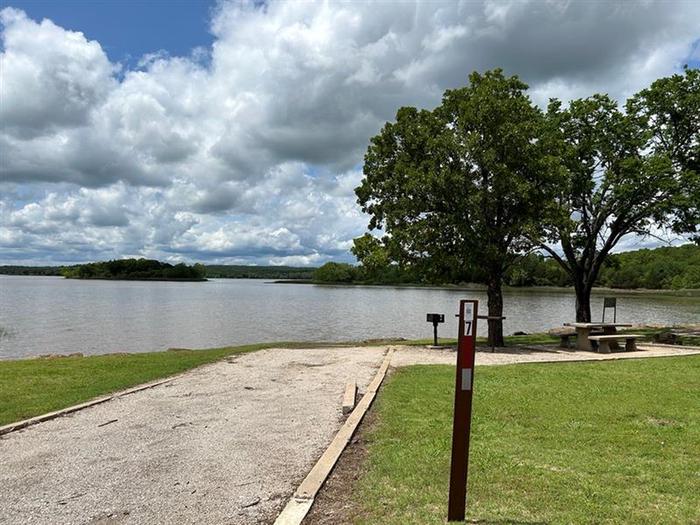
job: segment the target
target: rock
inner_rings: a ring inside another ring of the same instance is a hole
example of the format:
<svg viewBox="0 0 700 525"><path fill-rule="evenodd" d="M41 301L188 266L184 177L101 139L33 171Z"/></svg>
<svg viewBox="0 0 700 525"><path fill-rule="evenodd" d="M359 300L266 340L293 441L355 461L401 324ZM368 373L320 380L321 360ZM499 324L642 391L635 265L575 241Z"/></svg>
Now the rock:
<svg viewBox="0 0 700 525"><path fill-rule="evenodd" d="M553 336L570 335L574 335L577 333L573 327L563 326L561 327L556 327L551 329L546 333Z"/></svg>
<svg viewBox="0 0 700 525"><path fill-rule="evenodd" d="M241 505L241 508L248 508L256 505L261 501L260 497L256 497Z"/></svg>
<svg viewBox="0 0 700 525"><path fill-rule="evenodd" d="M521 336L530 335L527 332L521 331L517 331L512 334L514 336Z"/></svg>

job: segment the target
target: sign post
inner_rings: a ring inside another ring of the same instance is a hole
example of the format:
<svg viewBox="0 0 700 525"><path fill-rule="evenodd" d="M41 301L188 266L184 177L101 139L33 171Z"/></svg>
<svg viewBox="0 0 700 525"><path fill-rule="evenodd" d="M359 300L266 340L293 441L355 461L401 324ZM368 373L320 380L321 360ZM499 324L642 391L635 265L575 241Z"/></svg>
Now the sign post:
<svg viewBox="0 0 700 525"><path fill-rule="evenodd" d="M463 521L465 517L467 488L468 459L472 408L472 395L476 341L476 332L478 309L478 300L460 300L456 378L452 449L448 511L448 521Z"/></svg>

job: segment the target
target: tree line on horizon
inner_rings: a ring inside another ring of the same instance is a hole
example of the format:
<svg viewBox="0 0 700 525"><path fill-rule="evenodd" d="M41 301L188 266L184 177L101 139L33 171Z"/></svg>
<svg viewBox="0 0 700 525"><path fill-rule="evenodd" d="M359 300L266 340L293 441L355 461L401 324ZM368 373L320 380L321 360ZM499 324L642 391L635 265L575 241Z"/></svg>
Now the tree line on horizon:
<svg viewBox="0 0 700 525"><path fill-rule="evenodd" d="M452 284L485 283L485 273L477 267L463 269L458 273L446 274L439 278L429 279L415 272L415 268L402 268L389 262L385 256L377 259L377 252L364 253L365 262L357 266L344 263L329 262L319 268L311 267L229 265L203 265L206 278L286 279L291 280L311 280L324 283L392 284ZM688 244L681 246L637 250L610 255L600 273L596 286L625 289L700 289L700 246ZM553 260L536 253L530 253L517 260L506 275L505 284L516 287L539 286L569 287L573 285L569 275ZM72 273L81 265L59 266L30 266L6 265L0 267L0 274L59 276ZM376 257L373 262L367 257Z"/></svg>
<svg viewBox="0 0 700 525"><path fill-rule="evenodd" d="M288 279L293 280L302 279L311 280L315 268L311 267L279 266L259 266L235 264L203 264L199 263L192 266L204 271L204 278L211 279ZM76 264L57 266L36 266L8 265L0 266L0 275L32 275L55 276L71 276L79 275L81 271L84 278L111 278L120 279L114 275L125 275L132 272L111 271L106 269L104 265L111 261L93 262L95 263ZM183 265L169 265L177 270L167 270L167 263L151 260L146 269L142 266L132 264L132 268L139 268L135 271L141 275L145 275L161 267L165 269L165 273L151 273L151 278L164 277L175 272L180 272ZM148 259L120 259L120 261L148 261ZM202 278L200 271L191 278L198 279ZM112 268L120 268L120 264L112 265ZM81 270L80 268L88 265L94 265Z"/></svg>
<svg viewBox="0 0 700 525"><path fill-rule="evenodd" d="M370 216L369 230L377 230L381 237L366 234L354 240L353 252L366 270L388 264L392 271L413 273L427 280L449 280L478 268L487 287L489 317L503 315L503 288L526 253L542 252L561 269L576 292L576 321L591 321L590 299L593 286L606 275L618 275L606 268L612 251L626 235L655 236L660 229L700 240L700 70L685 67L682 73L659 79L627 100L623 107L603 93L565 103L552 98L544 111L531 102L527 85L516 76L506 77L501 69L470 74L468 86L445 91L441 104L432 111L403 106L371 141L364 158L362 183L355 189L361 209ZM489 323L489 344L503 345L503 323Z"/></svg>
<svg viewBox="0 0 700 525"><path fill-rule="evenodd" d="M269 266L239 265L213 265L199 264L198 267L203 267L205 272L204 278L233 278L266 279L311 280L315 267ZM0 265L0 275L53 276L62 276L76 273L80 264L72 265L50 266Z"/></svg>
<svg viewBox="0 0 700 525"><path fill-rule="evenodd" d="M692 243L680 246L637 250L609 255L594 286L622 289L644 289L661 290L700 289L700 247ZM314 270L313 280L320 283L371 284L422 284L431 285L485 283L486 273L478 267L464 268L457 273L445 274L440 278L427 279L425 275L416 274L415 268L402 268L389 262L387 258L374 264L352 265L344 263L329 262ZM504 279L506 285L516 287L543 286L562 287L573 287L573 280L556 261L537 253L529 253L518 259L509 269Z"/></svg>

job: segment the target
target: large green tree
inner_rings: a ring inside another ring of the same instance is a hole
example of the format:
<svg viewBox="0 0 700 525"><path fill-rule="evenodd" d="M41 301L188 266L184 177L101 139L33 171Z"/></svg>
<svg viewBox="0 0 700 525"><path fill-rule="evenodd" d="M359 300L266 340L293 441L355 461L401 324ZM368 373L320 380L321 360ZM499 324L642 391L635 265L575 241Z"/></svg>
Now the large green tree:
<svg viewBox="0 0 700 525"><path fill-rule="evenodd" d="M446 91L442 104L432 111L404 107L398 110L395 122L387 123L379 134L372 139L365 156L363 181L356 191L361 208L371 216L369 227L383 230L389 237L392 257L403 265L419 265L451 272L477 264L483 269L488 287L488 314L495 317L503 314L502 286L507 270L521 253L531 247L540 234L541 217L546 214L560 168L542 135L543 115L526 94L527 85L515 77L506 77L499 69L482 74L471 73L467 87ZM504 344L502 322L489 322L489 342L498 345Z"/></svg>
<svg viewBox="0 0 700 525"><path fill-rule="evenodd" d="M559 143L558 154L567 176L555 199L558 210L549 232L549 238L558 242L559 248L543 242L542 247L570 274L576 293L576 321L591 321L590 297L592 288L608 255L625 236L632 234L649 236L659 229L667 228L678 233L698 233L700 178L698 169L700 130L700 77L697 70L686 70L684 74L658 80L628 101L626 111L622 111L616 102L606 95L598 95L573 101L565 109L557 99L550 103L548 114L550 144Z"/></svg>

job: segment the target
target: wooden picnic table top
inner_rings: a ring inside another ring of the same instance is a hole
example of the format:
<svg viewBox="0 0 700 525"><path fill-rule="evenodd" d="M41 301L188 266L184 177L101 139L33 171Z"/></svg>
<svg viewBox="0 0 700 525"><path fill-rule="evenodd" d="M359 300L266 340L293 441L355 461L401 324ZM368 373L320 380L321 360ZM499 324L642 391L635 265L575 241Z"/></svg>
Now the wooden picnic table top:
<svg viewBox="0 0 700 525"><path fill-rule="evenodd" d="M609 327L630 327L634 325L626 323L598 323L576 322L572 323L564 323L564 326L569 326L575 328L593 328L602 327L600 328Z"/></svg>

